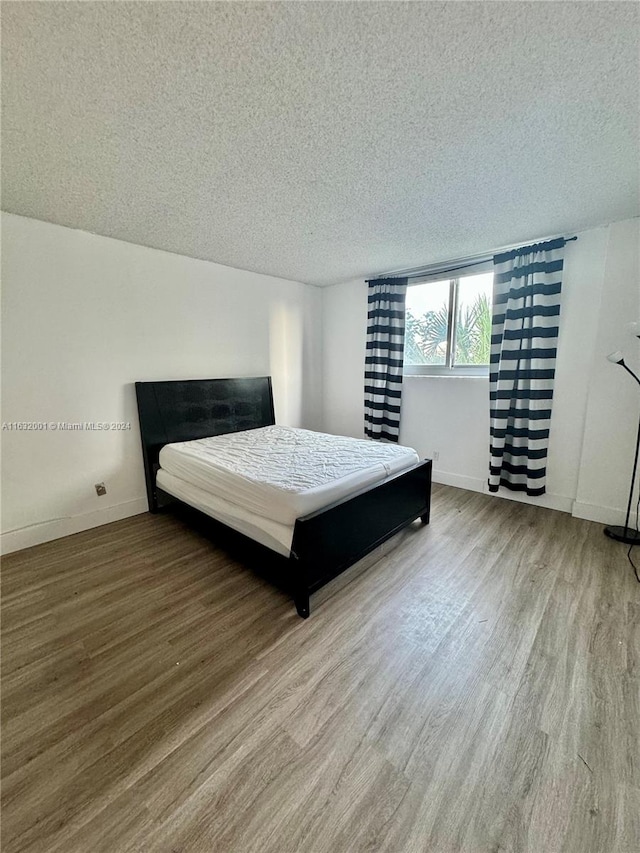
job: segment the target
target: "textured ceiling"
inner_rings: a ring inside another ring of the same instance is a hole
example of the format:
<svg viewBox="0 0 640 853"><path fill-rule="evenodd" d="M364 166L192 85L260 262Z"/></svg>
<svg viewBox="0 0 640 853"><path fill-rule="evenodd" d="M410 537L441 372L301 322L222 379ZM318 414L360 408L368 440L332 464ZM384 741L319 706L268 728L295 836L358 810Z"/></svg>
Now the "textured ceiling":
<svg viewBox="0 0 640 853"><path fill-rule="evenodd" d="M638 4L629 2L263 2L91 2L4 2L2 12L3 160L3 208L8 211L220 263L320 285L464 255L638 215Z"/></svg>

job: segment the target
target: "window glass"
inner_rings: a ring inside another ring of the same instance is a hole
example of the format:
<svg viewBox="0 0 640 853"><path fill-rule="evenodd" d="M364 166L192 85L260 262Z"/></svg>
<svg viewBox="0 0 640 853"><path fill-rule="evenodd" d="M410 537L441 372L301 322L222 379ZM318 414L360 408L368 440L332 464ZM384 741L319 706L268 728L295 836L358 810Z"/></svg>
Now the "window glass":
<svg viewBox="0 0 640 853"><path fill-rule="evenodd" d="M458 280L457 295L457 308L454 332L454 365L489 365L491 326L491 308L493 273L486 273L478 275L463 277Z"/></svg>
<svg viewBox="0 0 640 853"><path fill-rule="evenodd" d="M450 281L446 280L407 287L406 305L405 363L415 365L423 364L430 365L446 365L447 361L448 322L449 314Z"/></svg>

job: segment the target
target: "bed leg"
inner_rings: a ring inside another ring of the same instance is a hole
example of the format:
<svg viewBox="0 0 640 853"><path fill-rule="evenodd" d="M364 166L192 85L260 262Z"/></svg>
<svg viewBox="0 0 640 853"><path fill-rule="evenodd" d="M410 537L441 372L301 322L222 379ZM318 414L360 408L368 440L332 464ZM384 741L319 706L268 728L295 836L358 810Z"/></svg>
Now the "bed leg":
<svg viewBox="0 0 640 853"><path fill-rule="evenodd" d="M154 486L150 491L148 488L148 500L149 512L152 514L157 514L159 511L158 498L157 493Z"/></svg>
<svg viewBox="0 0 640 853"><path fill-rule="evenodd" d="M430 512L428 512L420 516L420 519L423 525L425 525L429 524L430 518Z"/></svg>
<svg viewBox="0 0 640 853"><path fill-rule="evenodd" d="M305 619L309 617L310 613L310 598L307 590L296 595L294 598L295 605L299 616Z"/></svg>

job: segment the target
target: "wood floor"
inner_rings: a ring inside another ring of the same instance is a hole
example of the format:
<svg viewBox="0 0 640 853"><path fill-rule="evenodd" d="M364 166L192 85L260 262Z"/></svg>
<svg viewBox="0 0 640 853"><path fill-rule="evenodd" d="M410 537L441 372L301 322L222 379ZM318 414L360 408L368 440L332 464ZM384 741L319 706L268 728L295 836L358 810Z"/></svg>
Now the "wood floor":
<svg viewBox="0 0 640 853"><path fill-rule="evenodd" d="M435 486L431 526L409 528L364 573L357 568L312 599L312 618L301 621L289 599L175 517L143 515L9 556L3 560L3 853L298 853L419 852L637 853L640 849L640 592L621 545L603 537L601 526L558 513L451 488Z"/></svg>

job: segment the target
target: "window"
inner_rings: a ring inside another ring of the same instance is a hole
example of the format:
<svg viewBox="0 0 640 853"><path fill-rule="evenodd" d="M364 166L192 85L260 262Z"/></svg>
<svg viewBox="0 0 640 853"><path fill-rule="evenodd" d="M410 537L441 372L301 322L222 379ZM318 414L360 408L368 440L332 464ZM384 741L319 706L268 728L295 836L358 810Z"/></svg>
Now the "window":
<svg viewBox="0 0 640 853"><path fill-rule="evenodd" d="M404 372L410 374L484 375L488 373L491 335L491 309L493 272L412 284L407 288Z"/></svg>

